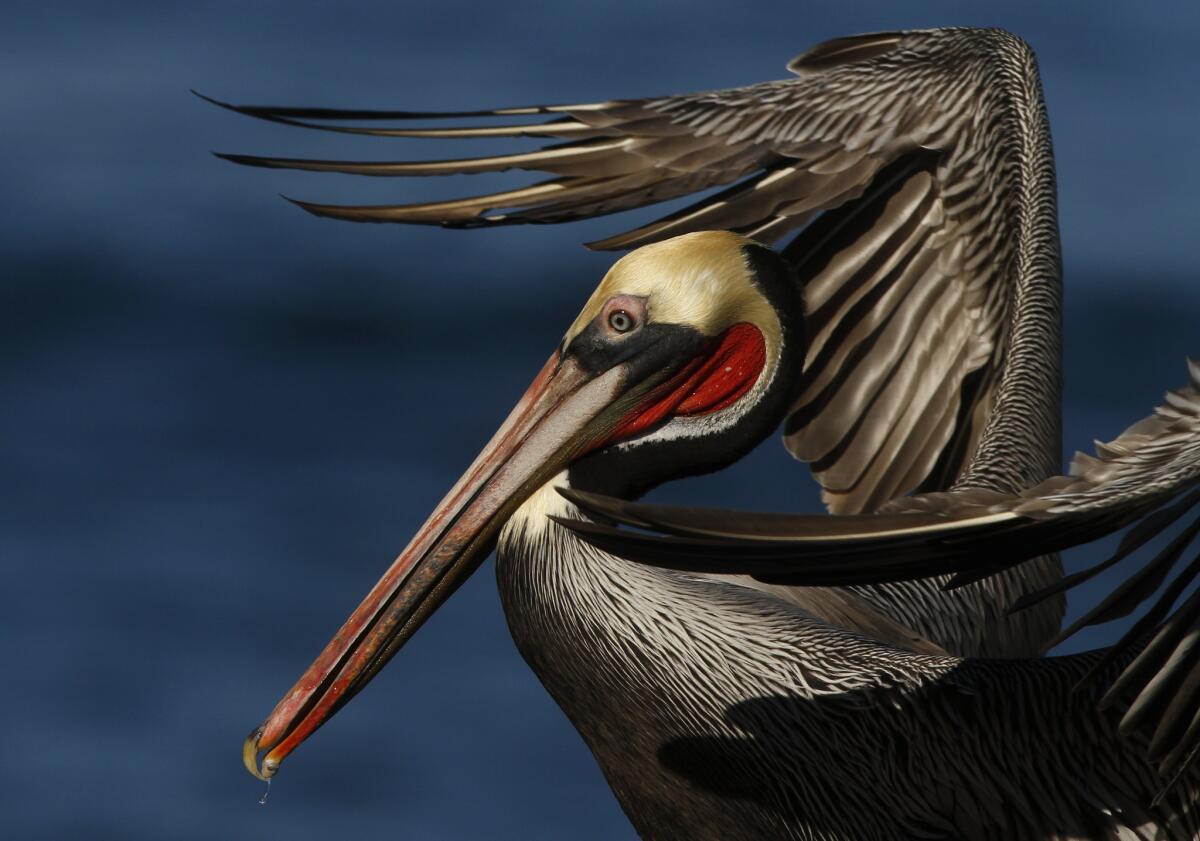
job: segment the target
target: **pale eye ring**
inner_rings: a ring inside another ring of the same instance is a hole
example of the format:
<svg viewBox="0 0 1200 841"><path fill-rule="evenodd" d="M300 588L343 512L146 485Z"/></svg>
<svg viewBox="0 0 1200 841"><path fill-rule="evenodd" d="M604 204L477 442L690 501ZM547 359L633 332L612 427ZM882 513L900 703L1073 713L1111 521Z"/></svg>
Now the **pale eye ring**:
<svg viewBox="0 0 1200 841"><path fill-rule="evenodd" d="M623 309L614 309L608 316L608 324L616 333L626 333L633 329L636 325L636 321L633 315Z"/></svg>

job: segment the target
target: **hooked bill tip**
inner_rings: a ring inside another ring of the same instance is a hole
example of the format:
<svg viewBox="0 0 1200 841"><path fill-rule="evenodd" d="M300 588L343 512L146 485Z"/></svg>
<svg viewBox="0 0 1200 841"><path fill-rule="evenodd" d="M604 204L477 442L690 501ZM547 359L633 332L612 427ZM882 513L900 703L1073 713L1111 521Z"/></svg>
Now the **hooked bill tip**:
<svg viewBox="0 0 1200 841"><path fill-rule="evenodd" d="M263 726L258 726L246 738L243 744L243 763L247 770L258 779L266 781L278 770L278 760L267 759L260 770L258 759L260 741L263 733Z"/></svg>

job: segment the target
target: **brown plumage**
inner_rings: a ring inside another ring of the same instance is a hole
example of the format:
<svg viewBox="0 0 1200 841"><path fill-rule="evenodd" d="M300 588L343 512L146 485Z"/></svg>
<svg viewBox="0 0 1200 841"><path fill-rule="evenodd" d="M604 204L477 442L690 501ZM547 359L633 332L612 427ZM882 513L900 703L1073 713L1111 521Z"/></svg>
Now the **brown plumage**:
<svg viewBox="0 0 1200 841"><path fill-rule="evenodd" d="M833 513L867 512L926 483L944 487L961 475L995 403L1022 277L1019 261L1036 256L1024 274L1057 274L1057 236L1053 221L1053 175L1035 62L1026 46L1006 33L979 29L848 37L816 47L788 64L798 78L728 90L668 97L442 114L230 106L234 111L287 124L381 136L488 137L514 134L570 138L538 151L481 158L425 162L352 162L223 155L227 160L256 166L384 176L406 176L532 170L557 176L528 186L474 197L420 204L352 207L296 202L317 215L356 221L423 223L467 227L570 221L635 208L716 187L733 185L669 216L590 245L602 249L630 248L696 230L729 229L769 244L805 225L820 212L843 207L800 236L788 250L806 291L811 327L810 366L788 423L787 445L797 457L811 463ZM445 129L381 129L325 124L325 120L375 120L462 116L552 118L538 125ZM982 480L1016 487L1057 467L1057 428L1047 409L1044 433L1031 452L1032 465L974 466ZM1039 251L1022 256L1021 242L1037 237ZM1049 372L1042 389L1056 390L1056 372ZM1041 402L1058 404L1056 391Z"/></svg>
<svg viewBox="0 0 1200 841"><path fill-rule="evenodd" d="M1054 477L1017 494L971 491L943 492L895 500L886 514L833 518L809 515L765 514L639 504L567 490L568 499L602 522L560 521L597 547L643 563L692 572L746 574L765 582L791 586L869 585L951 573L952 585L1014 567L1038 555L1088 542L1136 522L1113 557L1019 600L1012 608L1019 611L1090 579L1148 544L1200 506L1200 365L1191 362L1189 386L1169 393L1165 404L1111 442L1097 445L1097 455L1076 454L1070 475ZM1117 659L1129 661L1100 701L1102 709L1127 701L1120 729L1127 734L1145 726L1153 736L1149 749L1167 781L1182 771L1200 751L1200 649L1194 641L1200 633L1200 595L1193 594L1170 613L1200 575L1200 556L1185 566L1148 610L1089 670L1087 680L1102 674ZM1200 515L1107 597L1044 645L1048 650L1081 629L1127 616L1158 592L1200 531ZM603 522L620 523L640 531L620 530ZM1142 652L1129 662L1130 651Z"/></svg>
<svg viewBox="0 0 1200 841"><path fill-rule="evenodd" d="M726 188L664 219L591 245L598 248L627 248L691 231L723 227L769 242L811 221L784 251L806 296L810 350L785 429L788 449L810 464L832 513L870 512L904 493L969 487L1014 492L1057 472L1060 455L1060 274L1052 158L1036 63L1024 42L1001 30L946 30L847 37L815 47L789 64L796 78L735 89L669 97L439 114L443 117L543 118L542 124L454 129L458 137L570 132L567 142L534 153L428 164L387 164L369 171L353 163L223 155L242 164L405 175L515 168L550 172L556 178L496 194L425 204L359 208L298 203L316 214L357 221L419 222L461 227L566 221L632 208L726 184ZM1048 557L946 598L929 582L904 582L859 594L878 609L956 653L992 656L1029 656L1058 629L1065 603L1059 598L1012 618L1004 610L1024 590L1047 585L1062 575L1058 557ZM382 129L329 123L435 117L428 113L225 105L237 112L282 123L385 136L446 129Z"/></svg>
<svg viewBox="0 0 1200 841"><path fill-rule="evenodd" d="M684 210L591 245L598 248L648 247L615 266L505 426L307 673L245 745L248 768L268 778L293 748L366 684L497 540L500 591L517 646L586 739L631 818L645 837L998 838L1197 838L1193 746L1200 743L1200 669L1196 668L1200 595L1167 616L1200 564L1189 565L1132 635L1109 653L1034 662L963 658L1031 655L1057 638L1066 586L1055 551L1138 520L1121 550L1130 553L1200 502L1187 492L1199 477L1200 381L1065 478L1059 476L1060 273L1053 164L1036 63L1024 42L999 30L953 29L854 36L817 46L788 65L797 78L724 91L670 97L444 114L225 106L275 123L380 137L550 137L562 142L532 152L428 162L342 162L222 155L240 164L382 177L537 170L552 178L499 193L421 204L349 207L298 203L318 216L465 227L573 221L721 187ZM782 420L792 454L810 463L834 518L670 509L627 501L662 480L714 469L736 459ZM737 326L758 332L756 385L731 403L693 417L658 402L705 365L704 353ZM1200 526L1192 527L1085 619L1097 622L1130 610L1162 582ZM458 128L371 128L343 122L432 117L539 118L545 122ZM755 243L707 230L719 228L769 243L798 230L779 261Z"/></svg>

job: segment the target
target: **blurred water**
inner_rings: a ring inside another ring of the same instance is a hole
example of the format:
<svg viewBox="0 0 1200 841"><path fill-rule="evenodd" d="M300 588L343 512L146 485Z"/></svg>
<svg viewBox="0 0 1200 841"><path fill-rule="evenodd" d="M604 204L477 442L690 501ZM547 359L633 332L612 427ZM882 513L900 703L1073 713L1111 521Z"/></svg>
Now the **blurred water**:
<svg viewBox="0 0 1200 841"><path fill-rule="evenodd" d="M265 809L256 805L260 787L239 768L239 741L291 683L508 411L612 257L585 253L576 244L634 223L630 216L571 226L468 233L339 224L311 219L274 198L277 191L324 200L417 198L465 191L467 182L392 183L239 170L208 157L210 148L314 156L451 157L474 147L358 142L254 123L206 106L186 93L191 87L234 100L442 109L600 98L741 84L780 75L786 59L822 38L872 29L962 23L1005 25L1039 50L1058 152L1067 274L1067 447L1114 435L1185 378L1181 359L1198 348L1193 142L1199 131L1195 8L1155 6L1155 13L1082 4L912 4L766 3L751 15L706 3L618 4L554 11L535 4L257 4L7 3L0 26L0 174L6 195L0 304L0 564L5 574L0 825L10 838L315 838L349 831L368 838L631 838L631 832L583 746L513 650L487 566L437 615L372 686L288 764ZM772 440L732 471L660 490L661 499L812 508L811 482ZM1078 649L1113 639L1109 628L1072 643Z"/></svg>

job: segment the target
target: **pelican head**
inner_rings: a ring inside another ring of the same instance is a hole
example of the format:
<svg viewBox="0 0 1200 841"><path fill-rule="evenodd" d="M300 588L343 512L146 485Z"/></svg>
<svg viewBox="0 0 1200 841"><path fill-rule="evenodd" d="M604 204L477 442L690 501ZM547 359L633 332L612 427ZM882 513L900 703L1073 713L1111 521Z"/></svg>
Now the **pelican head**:
<svg viewBox="0 0 1200 841"><path fill-rule="evenodd" d="M800 293L785 262L770 249L729 232L697 232L643 247L614 264L511 414L392 565L301 678L246 741L243 754L248 769L259 778L271 778L284 758L358 692L492 550L502 527L524 502L566 470L573 486L632 497L667 479L714 470L738 459L780 424L804 356Z"/></svg>

